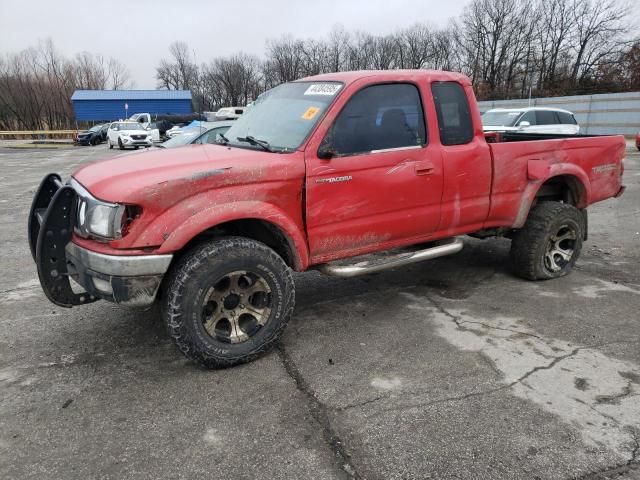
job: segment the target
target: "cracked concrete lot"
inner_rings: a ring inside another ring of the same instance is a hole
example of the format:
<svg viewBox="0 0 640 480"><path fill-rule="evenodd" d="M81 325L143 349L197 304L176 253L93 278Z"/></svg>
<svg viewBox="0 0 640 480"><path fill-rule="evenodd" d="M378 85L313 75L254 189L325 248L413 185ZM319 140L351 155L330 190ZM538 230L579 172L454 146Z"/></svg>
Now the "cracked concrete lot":
<svg viewBox="0 0 640 480"><path fill-rule="evenodd" d="M170 478L277 479L640 479L640 154L629 147L626 163L626 194L590 208L590 237L571 276L548 282L531 283L512 276L508 266L509 240L465 240L465 249L455 256L347 281L311 273L296 275L297 307L279 348L252 364L221 371L206 371L187 362L172 346L156 311L134 311L101 302L67 311L45 300L27 247L26 220L31 198L42 177L50 171L67 175L79 165L116 154L103 146L63 150L0 150L0 236L3 249L0 283L0 479Z"/></svg>

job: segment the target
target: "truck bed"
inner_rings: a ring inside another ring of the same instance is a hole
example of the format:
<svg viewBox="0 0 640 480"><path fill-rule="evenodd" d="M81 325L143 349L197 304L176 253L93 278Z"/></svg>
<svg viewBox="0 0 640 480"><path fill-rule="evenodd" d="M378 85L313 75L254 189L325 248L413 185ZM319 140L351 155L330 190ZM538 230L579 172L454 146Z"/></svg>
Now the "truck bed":
<svg viewBox="0 0 640 480"><path fill-rule="evenodd" d="M553 135L509 133L492 136L489 145L492 157L493 171L490 212L486 226L504 226L516 219L511 226L518 228L523 224L531 204L542 183L548 178L565 179L575 186L576 206L584 208L593 203L615 196L621 188L622 160L625 154L626 145L624 136L569 135Z"/></svg>

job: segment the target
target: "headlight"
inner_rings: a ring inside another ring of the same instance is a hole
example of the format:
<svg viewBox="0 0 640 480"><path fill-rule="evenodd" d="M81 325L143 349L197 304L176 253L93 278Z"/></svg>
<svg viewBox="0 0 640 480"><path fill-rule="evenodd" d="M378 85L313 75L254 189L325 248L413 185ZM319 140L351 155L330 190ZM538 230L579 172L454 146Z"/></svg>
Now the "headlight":
<svg viewBox="0 0 640 480"><path fill-rule="evenodd" d="M76 213L75 232L82 237L92 237L98 240L112 240L121 238L126 227L130 219L127 213L129 207L121 204L114 204L101 201L94 197L75 180L71 179L70 184L78 194ZM130 206L131 212L139 210L137 207Z"/></svg>

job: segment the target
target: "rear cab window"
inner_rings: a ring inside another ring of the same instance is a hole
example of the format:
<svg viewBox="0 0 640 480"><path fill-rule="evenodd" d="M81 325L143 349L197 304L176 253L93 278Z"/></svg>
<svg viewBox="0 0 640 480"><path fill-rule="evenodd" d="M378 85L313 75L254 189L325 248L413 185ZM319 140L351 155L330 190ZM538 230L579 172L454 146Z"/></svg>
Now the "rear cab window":
<svg viewBox="0 0 640 480"><path fill-rule="evenodd" d="M436 109L440 139L442 145L458 145L470 143L474 137L474 130L467 96L463 87L456 82L437 82L432 84L432 93Z"/></svg>

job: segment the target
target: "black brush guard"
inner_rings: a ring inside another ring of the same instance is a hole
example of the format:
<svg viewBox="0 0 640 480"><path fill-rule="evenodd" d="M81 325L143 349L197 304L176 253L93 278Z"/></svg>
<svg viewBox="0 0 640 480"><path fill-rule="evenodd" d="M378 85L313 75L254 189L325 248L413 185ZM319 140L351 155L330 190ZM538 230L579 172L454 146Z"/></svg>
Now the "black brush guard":
<svg viewBox="0 0 640 480"><path fill-rule="evenodd" d="M69 276L75 274L73 267L66 259L65 248L72 236L76 197L75 191L68 185L63 184L58 174L50 174L43 179L32 203L29 215L28 228L28 236L31 253L36 264L40 283L46 296L52 303L67 308L94 302L99 298L86 292L76 293L72 290Z"/></svg>

